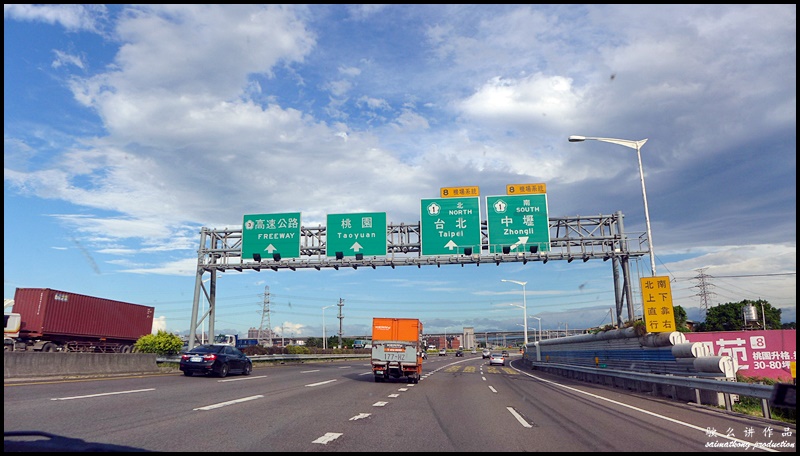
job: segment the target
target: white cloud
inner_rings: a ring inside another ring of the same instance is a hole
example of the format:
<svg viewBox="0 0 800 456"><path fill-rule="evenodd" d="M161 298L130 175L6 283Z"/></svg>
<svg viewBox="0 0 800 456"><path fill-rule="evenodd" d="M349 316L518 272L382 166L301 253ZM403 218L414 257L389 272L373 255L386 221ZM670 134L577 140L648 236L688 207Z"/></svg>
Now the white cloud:
<svg viewBox="0 0 800 456"><path fill-rule="evenodd" d="M564 119L572 116L581 98L574 93L570 79L558 76L548 77L538 73L531 76L519 79L506 79L495 77L485 83L478 91L461 102L460 106L464 115L490 123L562 123Z"/></svg>
<svg viewBox="0 0 800 456"><path fill-rule="evenodd" d="M81 30L96 31L98 26L97 21L106 14L106 5L41 5L19 4L4 4L4 18L25 21L38 21L53 24L59 24L69 30Z"/></svg>
<svg viewBox="0 0 800 456"><path fill-rule="evenodd" d="M160 331L167 331L167 321L165 316L161 316L157 317L154 317L153 322L152 330L152 334L156 334Z"/></svg>
<svg viewBox="0 0 800 456"><path fill-rule="evenodd" d="M84 63L82 59L78 56L65 53L61 51L55 50L56 58L52 64L53 68L58 68L63 65L70 64L82 69L84 68Z"/></svg>

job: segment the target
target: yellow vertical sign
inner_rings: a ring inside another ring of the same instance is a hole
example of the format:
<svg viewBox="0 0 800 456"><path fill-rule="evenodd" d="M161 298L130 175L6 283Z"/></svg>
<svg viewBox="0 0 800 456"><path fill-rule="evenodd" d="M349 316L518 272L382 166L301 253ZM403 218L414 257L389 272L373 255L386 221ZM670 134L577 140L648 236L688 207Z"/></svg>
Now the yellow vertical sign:
<svg viewBox="0 0 800 456"><path fill-rule="evenodd" d="M670 282L669 277L663 276L661 277L648 277L640 279L645 324L648 332L671 332L676 330L676 326L673 305Z"/></svg>

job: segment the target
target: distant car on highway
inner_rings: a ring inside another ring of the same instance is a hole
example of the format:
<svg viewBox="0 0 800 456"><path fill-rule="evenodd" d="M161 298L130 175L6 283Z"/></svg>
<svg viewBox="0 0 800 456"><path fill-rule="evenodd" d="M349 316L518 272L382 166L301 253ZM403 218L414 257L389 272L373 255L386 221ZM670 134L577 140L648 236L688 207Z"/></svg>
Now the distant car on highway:
<svg viewBox="0 0 800 456"><path fill-rule="evenodd" d="M510 355L508 351L507 350L503 350L502 353L502 355L504 358L508 358Z"/></svg>
<svg viewBox="0 0 800 456"><path fill-rule="evenodd" d="M181 355L180 363L179 367L185 376L191 376L196 373L207 375L214 374L225 378L228 374L235 373L249 376L252 371L252 361L240 350L230 345L224 344L208 344L197 346Z"/></svg>
<svg viewBox="0 0 800 456"><path fill-rule="evenodd" d="M491 353L489 360L489 366L496 365L500 364L498 365L504 366L505 364L505 358L502 354L494 353L492 355Z"/></svg>
<svg viewBox="0 0 800 456"><path fill-rule="evenodd" d="M474 347L471 351L471 354L475 355L476 353L477 355L477 351Z"/></svg>
<svg viewBox="0 0 800 456"><path fill-rule="evenodd" d="M482 352L482 359L485 359L490 357L491 355L491 351L488 349L484 349Z"/></svg>
<svg viewBox="0 0 800 456"><path fill-rule="evenodd" d="M463 350L459 349L455 352L455 356L458 357L463 357Z"/></svg>
<svg viewBox="0 0 800 456"><path fill-rule="evenodd" d="M440 356L447 356L447 350L445 349L441 349L438 354Z"/></svg>

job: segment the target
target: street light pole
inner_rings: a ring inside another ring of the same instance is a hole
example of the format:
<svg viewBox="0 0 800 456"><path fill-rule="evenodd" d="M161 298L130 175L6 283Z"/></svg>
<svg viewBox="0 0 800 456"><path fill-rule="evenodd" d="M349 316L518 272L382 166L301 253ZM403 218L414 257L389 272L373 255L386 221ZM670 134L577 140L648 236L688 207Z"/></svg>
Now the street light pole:
<svg viewBox="0 0 800 456"><path fill-rule="evenodd" d="M325 310L328 308L336 306L334 305L330 305L328 306L322 307L322 321L323 329L322 327L323 341L323 349L327 349L327 338L326 334L325 317Z"/></svg>
<svg viewBox="0 0 800 456"><path fill-rule="evenodd" d="M534 318L538 320L538 341L541 342L541 319L540 317L532 316L529 318Z"/></svg>
<svg viewBox="0 0 800 456"><path fill-rule="evenodd" d="M594 140L616 144L631 148L636 149L637 153L639 171L643 197L648 245L650 255L651 271L651 276L656 276L656 267L649 213L642 163L640 148L647 142L647 138L638 141L621 139L578 136L574 135L569 137L569 142L581 142L587 140Z"/></svg>
<svg viewBox="0 0 800 456"><path fill-rule="evenodd" d="M527 313L526 298L526 294L525 287L527 282L523 282L511 280L501 279L502 282L508 282L517 284L522 286L523 290L523 306L522 304L524 318L523 323L524 321L523 329L524 327L524 341L526 345L528 344ZM520 306L512 304L517 307Z"/></svg>

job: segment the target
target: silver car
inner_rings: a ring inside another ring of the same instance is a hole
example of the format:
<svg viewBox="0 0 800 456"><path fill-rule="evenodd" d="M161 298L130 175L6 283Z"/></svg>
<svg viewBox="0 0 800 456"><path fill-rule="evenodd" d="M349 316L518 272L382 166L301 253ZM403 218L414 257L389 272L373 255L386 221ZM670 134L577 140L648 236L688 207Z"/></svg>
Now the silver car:
<svg viewBox="0 0 800 456"><path fill-rule="evenodd" d="M495 353L490 355L489 362L489 366L495 365L499 365L504 366L505 364L505 357L501 354L500 354Z"/></svg>
<svg viewBox="0 0 800 456"><path fill-rule="evenodd" d="M485 359L490 357L491 355L491 351L487 349L484 349L482 352L482 359Z"/></svg>

